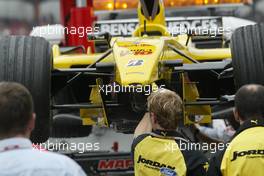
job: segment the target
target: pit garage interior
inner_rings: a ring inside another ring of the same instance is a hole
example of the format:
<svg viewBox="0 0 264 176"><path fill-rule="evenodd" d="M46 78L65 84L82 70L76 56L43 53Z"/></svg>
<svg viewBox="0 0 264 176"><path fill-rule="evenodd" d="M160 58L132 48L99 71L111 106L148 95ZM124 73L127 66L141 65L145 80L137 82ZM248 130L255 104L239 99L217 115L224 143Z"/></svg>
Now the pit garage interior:
<svg viewBox="0 0 264 176"><path fill-rule="evenodd" d="M137 10L139 1L118 0L0 0L0 36L18 35L42 37L41 43L50 49L50 53L53 57L51 78L45 77L45 80L51 79L49 84L41 83L44 87L52 90L40 96L49 108L41 108L37 107L40 114L49 115L51 119L45 119L38 125L49 124L44 134L36 132L33 137L37 143L42 145L45 149L67 155L77 161L89 175L133 175L133 163L131 159L131 146L133 139L133 131L144 113L146 96L109 93L108 95L95 93L103 84L111 85L116 82L129 85L139 82L126 80L121 76L115 76L121 69L117 72L111 58L115 56L113 38L132 37L141 37L145 35L163 35L169 37L165 32L160 34L148 32L151 27L147 27L148 22L140 21L138 16L145 14L144 10ZM173 57L175 53L183 60L188 60L188 63L197 63L197 67L188 66L184 61L175 61L167 59L163 63L166 69L173 69L177 74L172 74L171 79L167 82L165 73L162 77L166 80L161 79L145 83L154 86L165 85L176 92L184 90L195 91L190 87L180 86L176 88L174 82L177 86L180 81L186 81L182 72L186 71L190 74L190 78L199 82L197 88L201 96L194 101L192 95L186 106L197 106L204 110L201 115L191 114L196 110L191 110L182 124L181 132L189 139L196 142L214 142L220 140L209 136L205 133L197 137L195 131L204 127L213 127L212 118L217 128L222 128L222 122L216 121L231 118L235 89L237 84L242 85L246 81L241 79L234 83L234 74L231 59L222 59L230 56L229 46L232 35L235 30L241 27L263 22L264 16L264 0L163 0L165 19L164 23L173 37L177 37L181 34L174 33L173 28L181 26L194 29L224 29L221 34L217 33L209 33L195 36L191 30L187 30L186 37L181 39L179 43L188 48L189 44L194 48L192 56L199 59L193 59L172 44L168 44L168 58ZM199 53L206 49L213 52L215 48L221 48L222 58L215 58L203 59L207 57ZM131 53L149 57L145 49L134 51L131 45ZM84 27L89 28L89 32L82 30L69 32L69 29ZM129 63L132 67L142 64L138 61ZM208 149L205 153L209 158L213 152ZM149 3L146 10L153 8L153 4ZM204 122L198 125L199 118L204 118ZM210 74L217 75L217 80L213 79ZM231 121L234 130L238 125ZM210 115L205 113L210 107ZM38 57L47 57L45 53ZM163 9L159 7L156 14ZM20 38L10 40L26 40ZM124 57L131 54L125 52ZM94 35L97 31L101 35ZM124 44L129 45L129 40ZM184 92L180 96L185 97ZM187 84L194 84L187 81ZM76 57L78 61L73 61ZM98 63L102 60L106 62Z"/></svg>

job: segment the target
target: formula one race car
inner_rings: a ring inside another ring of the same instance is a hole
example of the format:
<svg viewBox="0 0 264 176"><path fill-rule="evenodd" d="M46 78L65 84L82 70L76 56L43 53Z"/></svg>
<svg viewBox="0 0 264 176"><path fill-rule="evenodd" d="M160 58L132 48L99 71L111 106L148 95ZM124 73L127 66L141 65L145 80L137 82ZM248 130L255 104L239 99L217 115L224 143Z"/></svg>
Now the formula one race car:
<svg viewBox="0 0 264 176"><path fill-rule="evenodd" d="M131 37L117 37L113 38L107 33L90 34L87 40L94 42L96 52L92 53L81 46L71 47L62 47L53 44L52 50L47 40L39 37L19 36L0 37L0 80L21 82L32 92L35 103L35 110L37 114L37 126L32 139L39 142L47 140L50 135L51 127L55 127L51 134L55 136L81 136L88 135L92 125L99 125L112 127L121 132L130 133L145 112L146 106L146 99L149 94L159 88L166 88L176 91L184 101L184 113L182 118L183 124L202 123L210 123L212 116L212 106L217 106L218 111L233 107L232 100L236 89L245 84L250 83L264 84L264 29L264 25L260 24L238 28L232 35L231 41L218 37L222 44L215 46L210 44L215 38L198 34L191 30L184 34L171 35L165 26L165 9L161 0L141 0L138 7L138 14L139 24ZM196 41L207 43L208 47L203 48L197 47ZM222 117L226 111L217 114ZM51 118L51 113L56 116Z"/></svg>

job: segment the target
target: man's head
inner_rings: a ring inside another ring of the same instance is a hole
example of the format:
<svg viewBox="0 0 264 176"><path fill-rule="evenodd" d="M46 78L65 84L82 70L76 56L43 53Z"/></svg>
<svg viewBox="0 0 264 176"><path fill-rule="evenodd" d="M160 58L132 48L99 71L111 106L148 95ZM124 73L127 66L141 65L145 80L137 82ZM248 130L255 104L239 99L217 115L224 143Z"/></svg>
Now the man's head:
<svg viewBox="0 0 264 176"><path fill-rule="evenodd" d="M237 92L235 96L235 106L234 115L237 121L241 122L242 124L245 120L259 118L264 118L264 87L260 85L252 84L248 85L246 85L241 87Z"/></svg>
<svg viewBox="0 0 264 176"><path fill-rule="evenodd" d="M33 112L33 103L31 95L25 87L20 84L11 82L1 82L0 85L0 138L6 138L18 136L29 137L31 132L34 128L35 120L35 115Z"/></svg>
<svg viewBox="0 0 264 176"><path fill-rule="evenodd" d="M152 126L154 130L160 128L167 130L175 130L177 127L178 121L181 117L183 112L183 107L181 98L174 92L166 89L161 89L156 92L150 93L152 94L148 97L148 101L147 104L151 119L152 123Z"/></svg>

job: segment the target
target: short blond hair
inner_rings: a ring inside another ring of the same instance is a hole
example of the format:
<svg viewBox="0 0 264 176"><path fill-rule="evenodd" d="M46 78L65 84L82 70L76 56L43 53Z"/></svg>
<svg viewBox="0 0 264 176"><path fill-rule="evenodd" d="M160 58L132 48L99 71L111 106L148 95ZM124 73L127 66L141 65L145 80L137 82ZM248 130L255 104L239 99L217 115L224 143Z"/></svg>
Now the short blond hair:
<svg viewBox="0 0 264 176"><path fill-rule="evenodd" d="M167 130L173 130L177 128L177 125L179 120L182 116L183 112L183 105L181 97L174 92L167 89L159 89L158 91L154 92L153 91L149 97L148 96L147 103L148 111L154 113L156 116L158 124L163 128Z"/></svg>

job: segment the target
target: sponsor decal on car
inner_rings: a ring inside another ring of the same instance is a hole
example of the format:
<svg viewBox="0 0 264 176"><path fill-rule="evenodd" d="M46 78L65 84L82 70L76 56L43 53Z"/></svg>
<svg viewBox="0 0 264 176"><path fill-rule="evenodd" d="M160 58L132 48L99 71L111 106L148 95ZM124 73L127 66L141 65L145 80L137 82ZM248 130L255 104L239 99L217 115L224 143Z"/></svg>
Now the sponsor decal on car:
<svg viewBox="0 0 264 176"><path fill-rule="evenodd" d="M122 57L128 55L136 55L134 56L141 55L148 55L153 54L153 53L155 50L155 46L149 44L143 43L127 42L118 42L117 44L119 47L126 48L126 49L121 50L120 55Z"/></svg>
<svg viewBox="0 0 264 176"><path fill-rule="evenodd" d="M138 66L145 64L144 63L144 61L142 60L138 60L134 59L136 60L129 60L129 63L128 61L127 67Z"/></svg>
<svg viewBox="0 0 264 176"><path fill-rule="evenodd" d="M121 50L120 53L120 57L123 57L129 55L133 55L133 52L129 50Z"/></svg>
<svg viewBox="0 0 264 176"><path fill-rule="evenodd" d="M133 49L129 50L121 50L120 55L121 57L129 55L136 55L134 56L141 55L149 55L153 53L153 50L151 49Z"/></svg>
<svg viewBox="0 0 264 176"><path fill-rule="evenodd" d="M120 170L127 170L131 168L133 168L133 161L130 159L118 159L116 160L100 160L98 164L98 171L103 171Z"/></svg>
<svg viewBox="0 0 264 176"><path fill-rule="evenodd" d="M127 41L129 42L117 42L117 45L120 47L124 47L128 48L133 47L147 47L154 46L146 43L134 42Z"/></svg>

